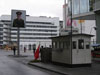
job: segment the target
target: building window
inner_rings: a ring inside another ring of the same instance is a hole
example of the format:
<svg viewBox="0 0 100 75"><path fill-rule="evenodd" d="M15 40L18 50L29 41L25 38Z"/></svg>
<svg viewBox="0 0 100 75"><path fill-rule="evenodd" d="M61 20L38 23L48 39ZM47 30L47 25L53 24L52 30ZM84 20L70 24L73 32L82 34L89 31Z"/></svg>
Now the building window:
<svg viewBox="0 0 100 75"><path fill-rule="evenodd" d="M67 49L67 42L64 42L64 48Z"/></svg>
<svg viewBox="0 0 100 75"><path fill-rule="evenodd" d="M53 48L59 48L59 42L53 42Z"/></svg>
<svg viewBox="0 0 100 75"><path fill-rule="evenodd" d="M60 49L61 48L63 48L63 42L59 42Z"/></svg>
<svg viewBox="0 0 100 75"><path fill-rule="evenodd" d="M72 6L73 4L72 10L73 14L79 14L79 10L80 6L79 8L80 3L79 2L81 1L77 0L72 0Z"/></svg>
<svg viewBox="0 0 100 75"><path fill-rule="evenodd" d="M31 50L36 50L36 44L33 44L33 49Z"/></svg>
<svg viewBox="0 0 100 75"><path fill-rule="evenodd" d="M53 26L53 23L49 22L37 22L29 21L26 23L38 24L52 24Z"/></svg>
<svg viewBox="0 0 100 75"><path fill-rule="evenodd" d="M0 41L0 44L3 44L3 41Z"/></svg>
<svg viewBox="0 0 100 75"><path fill-rule="evenodd" d="M29 50L31 50L31 44L29 44Z"/></svg>
<svg viewBox="0 0 100 75"><path fill-rule="evenodd" d="M82 13L89 12L89 0L70 0L68 2L69 12L71 13L72 12L72 14L78 14ZM71 7L72 6L72 10L71 12ZM72 1L72 5L71 5L71 1Z"/></svg>
<svg viewBox="0 0 100 75"><path fill-rule="evenodd" d="M2 27L1 29L0 27L0 31L3 31Z"/></svg>
<svg viewBox="0 0 100 75"><path fill-rule="evenodd" d="M90 5L89 10L92 11L93 11L94 7L95 0L89 0L89 7Z"/></svg>
<svg viewBox="0 0 100 75"><path fill-rule="evenodd" d="M69 49L70 47L70 42L68 41L64 42L63 43L64 47L63 45L64 49Z"/></svg>
<svg viewBox="0 0 100 75"><path fill-rule="evenodd" d="M67 49L70 49L70 41L67 41Z"/></svg>
<svg viewBox="0 0 100 75"><path fill-rule="evenodd" d="M77 45L76 41L73 41L73 49L76 49Z"/></svg>
<svg viewBox="0 0 100 75"><path fill-rule="evenodd" d="M89 12L89 0L80 0L80 13L82 13Z"/></svg>
<svg viewBox="0 0 100 75"><path fill-rule="evenodd" d="M53 42L53 48L57 48L57 42Z"/></svg>
<svg viewBox="0 0 100 75"><path fill-rule="evenodd" d="M88 41L86 44L86 49L90 49L90 43Z"/></svg>
<svg viewBox="0 0 100 75"><path fill-rule="evenodd" d="M63 48L63 42L61 42L61 48Z"/></svg>
<svg viewBox="0 0 100 75"><path fill-rule="evenodd" d="M79 49L84 49L84 40L83 39L79 39L78 41L78 45Z"/></svg>
<svg viewBox="0 0 100 75"><path fill-rule="evenodd" d="M3 24L0 24L0 27L3 27Z"/></svg>
<svg viewBox="0 0 100 75"><path fill-rule="evenodd" d="M57 48L59 48L59 42L57 42Z"/></svg>
<svg viewBox="0 0 100 75"><path fill-rule="evenodd" d="M86 49L90 49L90 46L88 45L86 45Z"/></svg>

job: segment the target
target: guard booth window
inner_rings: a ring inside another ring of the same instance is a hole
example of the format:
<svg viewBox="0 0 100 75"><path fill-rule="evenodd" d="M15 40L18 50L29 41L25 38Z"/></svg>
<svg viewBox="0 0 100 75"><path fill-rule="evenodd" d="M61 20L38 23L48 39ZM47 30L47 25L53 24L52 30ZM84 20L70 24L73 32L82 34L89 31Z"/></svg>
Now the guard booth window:
<svg viewBox="0 0 100 75"><path fill-rule="evenodd" d="M59 42L57 42L57 48L59 48Z"/></svg>
<svg viewBox="0 0 100 75"><path fill-rule="evenodd" d="M86 46L86 49L90 49L90 45L88 43Z"/></svg>
<svg viewBox="0 0 100 75"><path fill-rule="evenodd" d="M54 46L51 47L55 48L55 42L54 41L52 45Z"/></svg>
<svg viewBox="0 0 100 75"><path fill-rule="evenodd" d="M62 48L63 48L63 42L59 42L59 47Z"/></svg>
<svg viewBox="0 0 100 75"><path fill-rule="evenodd" d="M76 45L76 41L73 41L73 49L76 49L77 43Z"/></svg>
<svg viewBox="0 0 100 75"><path fill-rule="evenodd" d="M88 41L86 44L86 49L90 49L90 43Z"/></svg>
<svg viewBox="0 0 100 75"><path fill-rule="evenodd" d="M79 39L78 41L78 45L79 49L84 49L84 40L83 39Z"/></svg>
<svg viewBox="0 0 100 75"><path fill-rule="evenodd" d="M57 42L53 42L53 48L57 48Z"/></svg>

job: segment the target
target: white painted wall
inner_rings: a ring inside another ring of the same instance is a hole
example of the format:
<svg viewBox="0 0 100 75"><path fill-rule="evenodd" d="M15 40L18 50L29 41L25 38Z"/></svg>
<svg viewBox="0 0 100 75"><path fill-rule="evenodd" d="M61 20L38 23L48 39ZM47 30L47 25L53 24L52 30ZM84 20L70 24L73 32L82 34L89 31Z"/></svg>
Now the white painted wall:
<svg viewBox="0 0 100 75"><path fill-rule="evenodd" d="M63 50L61 51L56 50L56 48L53 48L52 55L52 61L55 62L67 64L71 64L71 60L72 62L72 64L91 64L92 63L91 60L91 47L90 49L86 49L86 45L88 41L89 43L91 39L90 40L90 36L85 36L79 35L81 36L77 35L79 36L73 36L73 40L72 38L73 41L77 41L77 48L72 50L72 59L71 56L71 52L70 47L69 45L69 49L63 48ZM59 42L63 42L70 41L70 38L66 38L65 36L63 37L53 38L53 42L56 42L54 41ZM83 37L84 41L84 49L78 49L78 39L82 39Z"/></svg>
<svg viewBox="0 0 100 75"><path fill-rule="evenodd" d="M52 61L55 62L63 63L67 64L71 64L71 54L69 48L70 50L70 45L69 47L68 45L69 49L65 48L61 51L59 51L54 48L53 47L52 56ZM58 39L58 38L53 39L52 43L53 41L56 42L54 41L59 42L67 42L67 44L69 40L71 40L65 37L61 38ZM64 44L65 46L67 45L65 44ZM59 46L58 45L58 47L59 47Z"/></svg>
<svg viewBox="0 0 100 75"><path fill-rule="evenodd" d="M74 38L73 36L73 41L76 41L77 43L77 48L72 50L72 59L73 57L72 62L74 64L84 64L91 63L91 47L90 49L86 49L86 46L87 42L90 43L89 41L91 40L90 37L82 36L79 37L75 36ZM84 39L84 49L79 49L78 46L78 39Z"/></svg>
<svg viewBox="0 0 100 75"><path fill-rule="evenodd" d="M96 41L96 30L93 28L97 26L96 25L95 20L84 20L84 22L80 23L79 24L79 20L76 20L77 26L73 26L79 29L79 33L81 33L81 24L82 26L82 33L94 35L94 37L91 37L91 41Z"/></svg>

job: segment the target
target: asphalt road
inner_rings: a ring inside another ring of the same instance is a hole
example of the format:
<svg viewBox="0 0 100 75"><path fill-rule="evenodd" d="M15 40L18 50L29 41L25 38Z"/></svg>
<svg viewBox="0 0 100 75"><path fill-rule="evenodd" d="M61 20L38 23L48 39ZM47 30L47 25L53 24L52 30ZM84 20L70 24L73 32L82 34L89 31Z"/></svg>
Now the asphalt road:
<svg viewBox="0 0 100 75"><path fill-rule="evenodd" d="M12 59L7 56L8 55L11 53L7 51L4 51L0 50L0 75L59 75L59 74L51 72L44 70L33 67L32 68L28 66L16 61Z"/></svg>

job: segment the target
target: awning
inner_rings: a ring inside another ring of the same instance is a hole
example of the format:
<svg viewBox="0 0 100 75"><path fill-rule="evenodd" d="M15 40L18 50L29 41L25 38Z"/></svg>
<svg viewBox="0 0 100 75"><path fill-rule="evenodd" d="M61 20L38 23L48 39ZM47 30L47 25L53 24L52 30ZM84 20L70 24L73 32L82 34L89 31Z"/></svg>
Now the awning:
<svg viewBox="0 0 100 75"><path fill-rule="evenodd" d="M90 46L95 47L96 47L100 46L100 44L93 44Z"/></svg>

